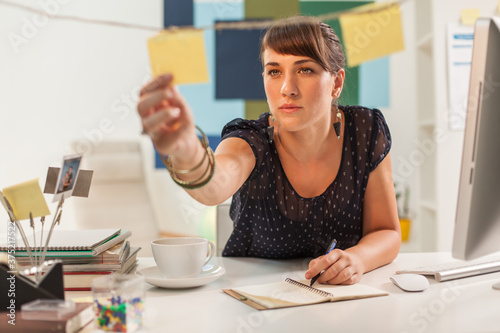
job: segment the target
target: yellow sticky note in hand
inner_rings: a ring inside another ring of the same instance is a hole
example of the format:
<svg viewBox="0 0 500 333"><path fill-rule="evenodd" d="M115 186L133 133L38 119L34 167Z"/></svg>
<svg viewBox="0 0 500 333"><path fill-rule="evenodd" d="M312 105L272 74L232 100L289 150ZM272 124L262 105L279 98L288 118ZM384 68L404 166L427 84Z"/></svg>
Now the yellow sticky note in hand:
<svg viewBox="0 0 500 333"><path fill-rule="evenodd" d="M175 84L194 83L199 83L208 82L208 73L205 54L203 35L203 31L196 29L174 29L163 31L148 40L148 46L153 77L170 72L173 76Z"/></svg>
<svg viewBox="0 0 500 333"><path fill-rule="evenodd" d="M400 6L396 4L389 6L385 4L368 4L370 5L361 6L351 13L341 15L339 19L346 53L348 67L355 67L363 62L387 55L404 49L404 43L401 18Z"/></svg>
<svg viewBox="0 0 500 333"><path fill-rule="evenodd" d="M480 15L480 10L477 8L474 8L470 9L462 9L461 12L461 23L464 25L474 25L479 17Z"/></svg>
<svg viewBox="0 0 500 333"><path fill-rule="evenodd" d="M51 215L45 199L38 182L38 179L34 179L29 181L9 187L3 189L3 195L8 201L17 219L20 220L29 219L31 211L33 217L37 217Z"/></svg>

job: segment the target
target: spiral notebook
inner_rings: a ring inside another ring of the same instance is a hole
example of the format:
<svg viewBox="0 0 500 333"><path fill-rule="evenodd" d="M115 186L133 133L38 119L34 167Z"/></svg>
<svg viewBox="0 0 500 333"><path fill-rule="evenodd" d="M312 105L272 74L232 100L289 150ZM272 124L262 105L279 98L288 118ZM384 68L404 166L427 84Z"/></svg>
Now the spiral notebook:
<svg viewBox="0 0 500 333"><path fill-rule="evenodd" d="M274 309L338 301L358 299L371 297L386 296L388 293L370 286L360 284L348 285L319 285L316 287L312 287L306 284L307 280L301 282L288 278L282 282L228 289L223 289L224 292L252 307L259 310Z"/></svg>
<svg viewBox="0 0 500 333"><path fill-rule="evenodd" d="M131 231L122 230L117 227L112 229L97 229L75 230L66 230L54 229L53 233L51 236L48 249L51 253L46 256L64 256L73 255L93 256L98 254L119 243L131 235ZM26 235L30 243L30 247L32 251L41 249L40 242L41 231L37 231L35 237L37 244L37 248L33 247L34 243L33 235ZM15 248L16 256L27 256L26 249L21 239L19 239ZM0 244L0 251L5 251L12 250L12 246L8 244ZM48 231L44 231L42 245L46 242ZM81 252L76 254L75 250Z"/></svg>

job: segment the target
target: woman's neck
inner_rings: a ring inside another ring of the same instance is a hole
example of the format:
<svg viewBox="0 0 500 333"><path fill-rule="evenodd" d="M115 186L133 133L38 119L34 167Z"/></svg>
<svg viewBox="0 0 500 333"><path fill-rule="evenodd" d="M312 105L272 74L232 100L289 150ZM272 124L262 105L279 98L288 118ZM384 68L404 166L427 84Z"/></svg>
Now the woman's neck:
<svg viewBox="0 0 500 333"><path fill-rule="evenodd" d="M301 164L309 164L319 159L323 159L337 149L331 149L340 143L343 137L344 127L342 122L340 139L338 138L333 127L332 119L328 121L320 121L316 122L314 127L309 128L305 130L293 132L283 130L279 128L279 125L275 124L276 138L276 144L278 151L285 153ZM336 122L336 116L332 117ZM342 114L342 120L344 119Z"/></svg>

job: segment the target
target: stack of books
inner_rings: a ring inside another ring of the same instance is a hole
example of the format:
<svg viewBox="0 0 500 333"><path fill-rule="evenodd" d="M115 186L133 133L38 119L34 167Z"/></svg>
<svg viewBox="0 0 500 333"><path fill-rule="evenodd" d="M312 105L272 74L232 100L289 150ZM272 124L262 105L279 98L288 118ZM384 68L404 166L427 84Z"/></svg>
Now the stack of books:
<svg viewBox="0 0 500 333"><path fill-rule="evenodd" d="M116 229L65 230L54 229L49 244L45 260L60 260L63 264L63 274L64 287L65 291L86 290L91 290L92 279L108 274L118 273L125 274L132 272L137 264L137 255L140 249L139 247L131 247L130 242L126 239L131 236L131 231ZM30 262L25 246L15 246L15 255L18 266L20 272L30 267ZM40 247L30 247L33 254L39 255ZM8 252L8 247L0 244L0 251ZM34 239L40 240L38 232Z"/></svg>

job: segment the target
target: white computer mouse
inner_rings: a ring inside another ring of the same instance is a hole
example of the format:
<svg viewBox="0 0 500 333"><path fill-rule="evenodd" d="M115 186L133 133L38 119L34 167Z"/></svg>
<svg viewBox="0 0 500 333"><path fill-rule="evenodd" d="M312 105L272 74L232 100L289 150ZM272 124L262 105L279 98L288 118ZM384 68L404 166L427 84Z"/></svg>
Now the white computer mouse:
<svg viewBox="0 0 500 333"><path fill-rule="evenodd" d="M400 288L405 291L413 292L417 292L425 290L429 285L428 279L424 275L406 273L404 274L397 274L390 277L390 279L394 284Z"/></svg>

